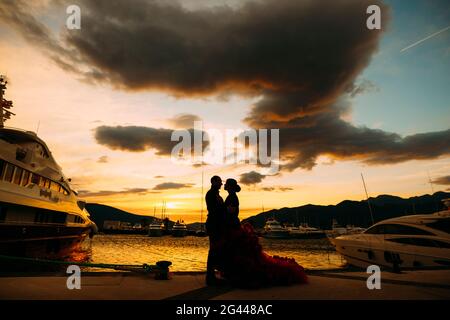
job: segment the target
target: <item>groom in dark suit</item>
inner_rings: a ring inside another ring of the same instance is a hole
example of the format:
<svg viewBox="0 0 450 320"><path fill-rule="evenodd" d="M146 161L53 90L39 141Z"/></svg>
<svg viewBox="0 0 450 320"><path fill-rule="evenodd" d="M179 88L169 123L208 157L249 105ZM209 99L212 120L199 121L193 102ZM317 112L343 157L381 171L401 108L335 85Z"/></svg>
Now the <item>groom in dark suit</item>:
<svg viewBox="0 0 450 320"><path fill-rule="evenodd" d="M206 230L209 237L210 246L207 263L206 284L209 285L215 285L219 284L219 280L215 276L215 268L219 266L220 253L218 249L218 246L222 236L222 230L225 212L224 203L222 198L219 193L223 182L219 176L213 176L211 179L211 188L206 194L205 198L208 212L206 223Z"/></svg>

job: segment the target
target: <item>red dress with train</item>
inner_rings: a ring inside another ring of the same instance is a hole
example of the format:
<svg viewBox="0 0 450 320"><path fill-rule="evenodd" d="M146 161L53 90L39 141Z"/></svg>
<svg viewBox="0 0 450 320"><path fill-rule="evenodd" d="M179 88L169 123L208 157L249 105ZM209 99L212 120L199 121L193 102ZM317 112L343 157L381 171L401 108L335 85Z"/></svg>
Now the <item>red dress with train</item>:
<svg viewBox="0 0 450 320"><path fill-rule="evenodd" d="M235 286L247 288L255 288L267 286L299 284L307 282L307 277L303 268L294 259L276 256L271 256L265 253L260 245L258 237L251 225L247 223L240 224L239 220L236 215L229 220L228 229L221 242L220 249L222 258L221 269L223 276ZM239 200L227 199L224 203L238 201Z"/></svg>

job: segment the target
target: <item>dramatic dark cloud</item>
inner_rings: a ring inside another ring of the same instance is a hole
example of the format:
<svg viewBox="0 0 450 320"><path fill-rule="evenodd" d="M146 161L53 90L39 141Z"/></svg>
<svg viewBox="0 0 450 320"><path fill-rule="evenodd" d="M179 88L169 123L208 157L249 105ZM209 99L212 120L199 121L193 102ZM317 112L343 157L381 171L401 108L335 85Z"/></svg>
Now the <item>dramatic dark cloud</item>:
<svg viewBox="0 0 450 320"><path fill-rule="evenodd" d="M140 152L152 149L156 150L157 155L167 156L171 155L172 149L179 141L171 141L172 129L156 128L137 126L100 126L95 129L94 137L98 143L114 150L119 150L135 152ZM194 129L189 129L192 145L191 152L194 148L193 145ZM208 143L207 141L203 143L203 148L207 147Z"/></svg>
<svg viewBox="0 0 450 320"><path fill-rule="evenodd" d="M74 32L63 32L63 42L57 42L57 38L33 14L33 10L24 4L28 2L7 0L2 6L3 18L26 36L64 59L72 57L74 64L90 68L91 80L111 83L129 89L152 89L165 90L181 95L209 94L229 91L262 95L266 97L255 108L258 115L281 99L288 103L279 107L278 114L289 114L317 108L321 101L333 99L353 81L355 77L369 61L372 53L376 49L381 32L366 29L367 5L378 4L383 8L383 21L387 18L388 10L379 0L338 0L334 1L314 0L297 1L283 0L248 1L236 9L225 6L188 10L175 1L146 1L142 0L120 1L101 0L93 1L82 0L78 2L82 10L82 29ZM63 7L71 1L55 1ZM21 20L12 11L20 12Z"/></svg>
<svg viewBox="0 0 450 320"><path fill-rule="evenodd" d="M279 128L279 149L281 164L281 169L291 171L299 168L310 170L316 165L319 156L328 156L332 163L338 159L358 160L370 165L394 164L414 160L426 160L450 155L450 129L446 130L402 136L396 133L351 124L343 119L348 113L350 109L347 101L341 101L328 106L324 112L296 117L288 121L271 121L265 124L267 128ZM268 131L268 154L271 154L270 131ZM258 162L261 167L267 167L271 165L262 165Z"/></svg>
<svg viewBox="0 0 450 320"><path fill-rule="evenodd" d="M174 127L179 128L183 128L185 129L194 127L194 122L196 121L200 121L202 120L199 116L191 114L180 114L168 120Z"/></svg>
<svg viewBox="0 0 450 320"><path fill-rule="evenodd" d="M266 176L259 173L255 171L249 171L251 172L244 173L240 175L239 181L241 184L248 185L256 184L261 182Z"/></svg>
<svg viewBox="0 0 450 320"><path fill-rule="evenodd" d="M100 197L104 196L123 195L127 195L131 194L144 195L148 193L153 193L155 192L144 188L129 188L131 189L127 189L119 191L103 190L95 192L93 192L86 190L82 190L78 191L79 196L84 197Z"/></svg>
<svg viewBox="0 0 450 320"><path fill-rule="evenodd" d="M432 182L436 184L443 185L450 185L450 176L443 176L433 180Z"/></svg>
<svg viewBox="0 0 450 320"><path fill-rule="evenodd" d="M284 169L293 170L299 167L305 169L311 169L316 163L317 158L323 154L334 159L353 159L362 161L368 164L393 164L415 159L431 159L450 154L450 129L441 131L417 134L402 137L398 134L365 127L357 127L341 119L338 114L330 112L307 116L291 120L289 126L280 128L280 153L284 163Z"/></svg>
<svg viewBox="0 0 450 320"><path fill-rule="evenodd" d="M336 159L357 159L369 164L390 164L416 159L430 159L450 154L450 130L415 134L403 137L396 133L356 126L344 120L350 109L347 105L350 98L360 93L378 90L372 82L358 79L377 50L381 36L388 26L389 8L379 0L308 0L300 1L280 0L248 1L235 8L223 6L187 10L175 1L115 1L103 0L78 2L82 9L82 29L78 31L64 31L59 38L43 25L27 2L5 0L0 3L0 19L17 29L25 38L50 52L50 57L64 69L78 73L91 82L106 83L128 90L160 90L184 97L235 94L259 97L244 120L252 128L280 128L280 152L283 162L281 168L287 170L299 168L311 169L321 154ZM142 151L152 147L161 155L169 155L172 148L169 130L140 127L99 127L96 131L96 141L111 148L132 151ZM366 29L367 7L374 4L381 6L382 30L370 30Z"/></svg>
<svg viewBox="0 0 450 320"><path fill-rule="evenodd" d="M193 186L195 184L187 183L178 183L170 182L166 182L157 185L152 189L155 190L163 190L176 189L189 188Z"/></svg>
<svg viewBox="0 0 450 320"><path fill-rule="evenodd" d="M138 126L100 126L95 129L95 138L98 143L114 150L122 150L136 152L141 152L150 149L155 149L158 155L170 155L173 147L175 143L171 142L171 135L173 130L169 129L160 129Z"/></svg>

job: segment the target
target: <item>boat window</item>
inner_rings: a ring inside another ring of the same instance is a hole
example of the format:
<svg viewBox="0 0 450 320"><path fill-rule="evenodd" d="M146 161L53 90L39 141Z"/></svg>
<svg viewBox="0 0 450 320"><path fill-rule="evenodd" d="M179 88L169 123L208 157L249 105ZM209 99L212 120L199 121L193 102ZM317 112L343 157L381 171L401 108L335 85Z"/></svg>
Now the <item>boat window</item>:
<svg viewBox="0 0 450 320"><path fill-rule="evenodd" d="M58 223L62 224L66 222L67 216L67 214L63 212L53 211L51 214L51 222L54 223Z"/></svg>
<svg viewBox="0 0 450 320"><path fill-rule="evenodd" d="M450 244L446 242L438 240L433 240L437 245L439 248L443 248L450 249Z"/></svg>
<svg viewBox="0 0 450 320"><path fill-rule="evenodd" d="M40 176L34 173L29 174L31 175L31 183L38 185L39 185L40 177Z"/></svg>
<svg viewBox="0 0 450 320"><path fill-rule="evenodd" d="M75 222L78 223L84 223L84 219L78 216L75 217Z"/></svg>
<svg viewBox="0 0 450 320"><path fill-rule="evenodd" d="M45 188L50 189L50 180L49 179L45 179Z"/></svg>
<svg viewBox="0 0 450 320"><path fill-rule="evenodd" d="M449 234L450 234L450 218L446 218L444 219L440 219L434 222L426 224L430 228L445 232Z"/></svg>
<svg viewBox="0 0 450 320"><path fill-rule="evenodd" d="M45 187L45 183L46 179L43 177L38 177L40 178L39 181L39 186L44 188Z"/></svg>
<svg viewBox="0 0 450 320"><path fill-rule="evenodd" d="M428 247L449 248L450 248L450 244L442 241L430 239L422 238L399 238L395 239L387 239L388 241L405 244L417 246Z"/></svg>
<svg viewBox="0 0 450 320"><path fill-rule="evenodd" d="M5 173L4 180L8 182L12 182L13 175L14 171L14 166L11 164L7 163Z"/></svg>
<svg viewBox="0 0 450 320"><path fill-rule="evenodd" d="M368 229L365 233L368 234L390 234L411 235L433 235L433 234L427 231L423 230L413 227L404 225L396 224L381 224Z"/></svg>
<svg viewBox="0 0 450 320"><path fill-rule="evenodd" d="M52 181L51 184L51 190L58 192L59 192L60 186L58 183Z"/></svg>
<svg viewBox="0 0 450 320"><path fill-rule="evenodd" d="M49 214L42 210L38 210L35 215L35 222L41 223L45 223L49 222Z"/></svg>
<svg viewBox="0 0 450 320"><path fill-rule="evenodd" d="M31 173L29 171L25 170L24 171L22 181L22 186L26 186L28 185Z"/></svg>
<svg viewBox="0 0 450 320"><path fill-rule="evenodd" d="M384 232L384 225L376 225L366 230L364 233L369 234L383 234Z"/></svg>
<svg viewBox="0 0 450 320"><path fill-rule="evenodd" d="M53 223L64 224L66 221L67 214L63 212L55 211L51 211L43 209L38 209L38 211L36 211L35 218L35 222L44 223Z"/></svg>
<svg viewBox="0 0 450 320"><path fill-rule="evenodd" d="M6 164L5 161L1 160L0 161L0 181L2 178L6 168Z"/></svg>
<svg viewBox="0 0 450 320"><path fill-rule="evenodd" d="M18 167L16 167L14 178L13 182L18 185L20 185L21 180L22 176L23 169Z"/></svg>

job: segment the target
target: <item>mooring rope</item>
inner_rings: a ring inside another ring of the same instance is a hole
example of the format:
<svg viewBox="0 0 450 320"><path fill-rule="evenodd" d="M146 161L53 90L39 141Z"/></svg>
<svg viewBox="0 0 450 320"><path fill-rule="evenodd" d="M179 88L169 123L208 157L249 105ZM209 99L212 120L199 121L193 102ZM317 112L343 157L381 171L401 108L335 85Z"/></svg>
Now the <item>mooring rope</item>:
<svg viewBox="0 0 450 320"><path fill-rule="evenodd" d="M25 262L42 264L55 265L75 265L84 267L101 268L112 269L116 270L129 271L151 273L149 272L160 271L166 269L172 264L170 261L158 261L156 265L152 265L144 263L140 265L124 264L114 264L98 263L80 262L72 261L54 260L34 258L13 256L0 255L0 260Z"/></svg>

